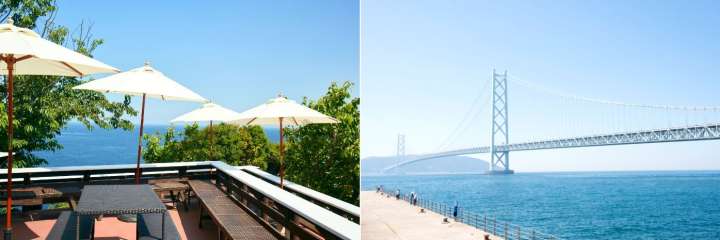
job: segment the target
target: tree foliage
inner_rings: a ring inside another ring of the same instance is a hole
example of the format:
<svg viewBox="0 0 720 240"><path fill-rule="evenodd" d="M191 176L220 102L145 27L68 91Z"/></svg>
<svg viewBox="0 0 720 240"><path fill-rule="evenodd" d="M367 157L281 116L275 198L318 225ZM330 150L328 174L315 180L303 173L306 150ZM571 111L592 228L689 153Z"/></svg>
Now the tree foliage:
<svg viewBox="0 0 720 240"><path fill-rule="evenodd" d="M165 133L157 133L144 136L146 144L143 153L144 158L146 162L166 162L220 160L232 165L253 165L266 169L275 165L277 157L276 151L264 133L262 128L257 126L241 127L225 124L214 125L210 128L200 128L198 124L186 125L182 133L177 132L173 126L169 127Z"/></svg>
<svg viewBox="0 0 720 240"><path fill-rule="evenodd" d="M332 83L325 95L314 101L307 98L303 99L303 104L309 107L339 120L340 124L312 124L297 128L287 130L287 139L288 145L286 158L287 174L288 179L294 182L352 203L359 204L359 145L360 141L359 134L360 115L359 110L360 98L352 98L350 92L353 83L346 82L341 85Z"/></svg>
<svg viewBox="0 0 720 240"><path fill-rule="evenodd" d="M289 180L351 203L359 204L359 98L351 98L350 91L352 85L349 81L339 85L333 82L325 95L315 101L305 98L302 104L340 120L340 124L313 124L295 128L286 128L286 175ZM270 142L259 126L244 127L222 124L212 127L212 141L209 135L210 130L194 124L186 126L181 134L173 126L169 127L165 133L156 133L145 136L144 160L150 162L199 161L214 159L233 165L254 165L276 175L278 171L277 145ZM211 140L213 144L213 151L209 151Z"/></svg>
<svg viewBox="0 0 720 240"><path fill-rule="evenodd" d="M73 90L72 88L86 81L75 77L37 76L15 76L14 94L15 128L13 145L16 152L16 160L13 164L17 167L27 167L45 164L46 160L39 158L32 154L33 151L55 151L63 148L58 142L56 137L69 122L74 120L82 123L89 129L98 126L105 129L112 128L132 129L132 123L124 117L128 115L135 116L136 112L130 105L130 97L126 96L122 102L111 102L103 94L94 92ZM103 43L102 39L93 38L91 34L91 27L81 23L78 31L71 35L67 27L54 25L54 17L57 9L53 1L45 0L36 1L0 0L0 21L12 16L17 26L31 28L48 40L64 46L91 57L93 51ZM0 85L0 97L4 100L0 109L0 135L6 136L7 118L7 87L5 80ZM0 149L7 149L7 138L0 136ZM36 22L43 22L39 26Z"/></svg>

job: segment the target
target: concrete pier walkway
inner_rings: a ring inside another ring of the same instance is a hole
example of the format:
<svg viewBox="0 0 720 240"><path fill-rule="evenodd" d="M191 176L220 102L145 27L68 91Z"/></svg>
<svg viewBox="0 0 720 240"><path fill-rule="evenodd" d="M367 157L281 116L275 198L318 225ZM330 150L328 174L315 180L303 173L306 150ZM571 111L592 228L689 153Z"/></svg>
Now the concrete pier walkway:
<svg viewBox="0 0 720 240"><path fill-rule="evenodd" d="M480 230L465 224L450 220L450 223L443 223L443 216L439 214L426 210L425 213L420 213L420 208L412 205L404 201L393 198L389 198L373 191L363 191L360 196L361 198L361 228L363 240L408 240L423 239L472 240L484 239L486 232ZM493 240L502 238L499 237L490 235Z"/></svg>

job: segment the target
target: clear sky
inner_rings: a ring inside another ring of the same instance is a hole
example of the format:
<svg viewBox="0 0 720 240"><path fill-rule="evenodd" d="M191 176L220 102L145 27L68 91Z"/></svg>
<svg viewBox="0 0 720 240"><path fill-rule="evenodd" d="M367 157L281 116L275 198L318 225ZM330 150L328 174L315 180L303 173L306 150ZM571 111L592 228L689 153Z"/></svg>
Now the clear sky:
<svg viewBox="0 0 720 240"><path fill-rule="evenodd" d="M541 86L575 95L630 103L696 106L720 106L720 59L720 4L716 1L622 1L390 1L366 0L361 5L362 37L361 43L362 115L361 157L394 155L398 133L406 134L407 153L421 153L435 150L459 124L470 109L477 112L455 135L448 148L485 145L490 142L489 104L481 99L477 105L471 104L480 95L489 93L489 88L484 87L493 69L508 70L512 77ZM643 110L575 103L534 91L513 82L510 86L510 142L527 140L680 125L684 123L720 122L720 113L692 113L671 111ZM652 170L720 169L720 141L708 141L518 152L510 153L511 167L519 171ZM485 160L489 155L477 155Z"/></svg>
<svg viewBox="0 0 720 240"><path fill-rule="evenodd" d="M358 94L359 3L354 1L243 1L72 1L58 1L57 22L74 29L84 20L93 24L92 34L106 41L94 54L97 59L123 70L127 70L141 66L147 58L155 68L201 95L231 109L242 111L262 103L281 92L290 98L299 101L305 96L316 98L324 94L331 81L352 81L357 84L353 94ZM172 118L201 106L195 103L149 100L146 109L146 124L167 124ZM140 98L135 97L134 102L137 107ZM116 94L112 99L119 99Z"/></svg>

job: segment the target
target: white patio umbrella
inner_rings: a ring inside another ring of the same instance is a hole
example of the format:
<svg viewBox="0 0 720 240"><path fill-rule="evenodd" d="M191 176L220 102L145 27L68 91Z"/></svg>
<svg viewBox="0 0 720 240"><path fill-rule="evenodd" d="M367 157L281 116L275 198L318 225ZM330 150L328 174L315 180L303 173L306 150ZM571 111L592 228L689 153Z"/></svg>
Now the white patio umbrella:
<svg viewBox="0 0 720 240"><path fill-rule="evenodd" d="M283 126L300 126L308 124L323 123L339 123L339 121L331 117L297 103L281 95L276 98L271 99L267 102L261 105L241 113L239 117L228 122L232 124L243 125L278 125L280 133L280 143L279 147L280 153L280 187L283 188L284 170L284 139Z"/></svg>
<svg viewBox="0 0 720 240"><path fill-rule="evenodd" d="M207 102L206 99L167 77L162 73L153 68L146 62L144 66L96 80L85 83L73 88L76 89L91 90L106 93L116 93L142 96L142 102L137 157L136 172L135 176L136 180L136 184L140 184L140 164L141 156L145 106L146 97L158 98L164 100L173 100L203 102Z"/></svg>
<svg viewBox="0 0 720 240"><path fill-rule="evenodd" d="M229 109L223 107L214 103L205 103L203 107L192 111L175 118L170 122L209 122L209 126L208 128L209 134L210 147L211 159L213 154L212 131L213 121L228 121L239 117L239 113Z"/></svg>
<svg viewBox="0 0 720 240"><path fill-rule="evenodd" d="M86 56L44 39L36 33L29 29L14 26L13 20L10 16L5 24L0 24L0 75L6 75L8 97L7 101L8 121L7 131L8 139L8 152L13 152L12 144L13 134L13 85L14 75L36 75L69 76L81 77L90 74L101 73L118 72L117 69ZM7 202L5 239L12 239L11 213L12 203L12 176L13 154L9 154L7 158L7 172L8 176L7 189Z"/></svg>

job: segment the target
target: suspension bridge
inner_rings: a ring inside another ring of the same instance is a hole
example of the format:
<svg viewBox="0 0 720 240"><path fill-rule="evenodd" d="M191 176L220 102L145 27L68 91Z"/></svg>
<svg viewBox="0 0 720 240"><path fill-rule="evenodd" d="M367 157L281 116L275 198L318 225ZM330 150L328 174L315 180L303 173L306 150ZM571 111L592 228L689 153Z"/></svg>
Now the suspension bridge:
<svg viewBox="0 0 720 240"><path fill-rule="evenodd" d="M416 155L406 156L405 151L405 135L398 135L397 152L398 162L384 168L382 172L388 172L410 164L433 159L452 156L489 153L490 174L510 174L514 172L510 166L509 153L515 151L524 151L621 145L671 142L716 140L720 139L720 121L707 122L707 115L720 115L720 107L697 107L661 105L636 104L582 97L567 94L541 87L520 79L512 80L522 86L534 89L561 98L563 102L575 102L588 103L614 107L614 115L621 116L625 119L605 121L621 125L630 118L644 118L649 120L639 124L646 124L658 115L663 115L667 118L684 118L681 124L669 123L662 127L651 127L641 126L637 129L632 130L623 128L614 127L610 133L598 133L525 141L510 144L508 104L508 76L507 71L501 74L493 71L491 81L490 133L490 145L441 150ZM689 114L702 115L705 122L692 124L689 120ZM641 112L653 112L652 114L642 113L637 116L628 113L629 109L641 109ZM575 123L574 126L583 125Z"/></svg>

